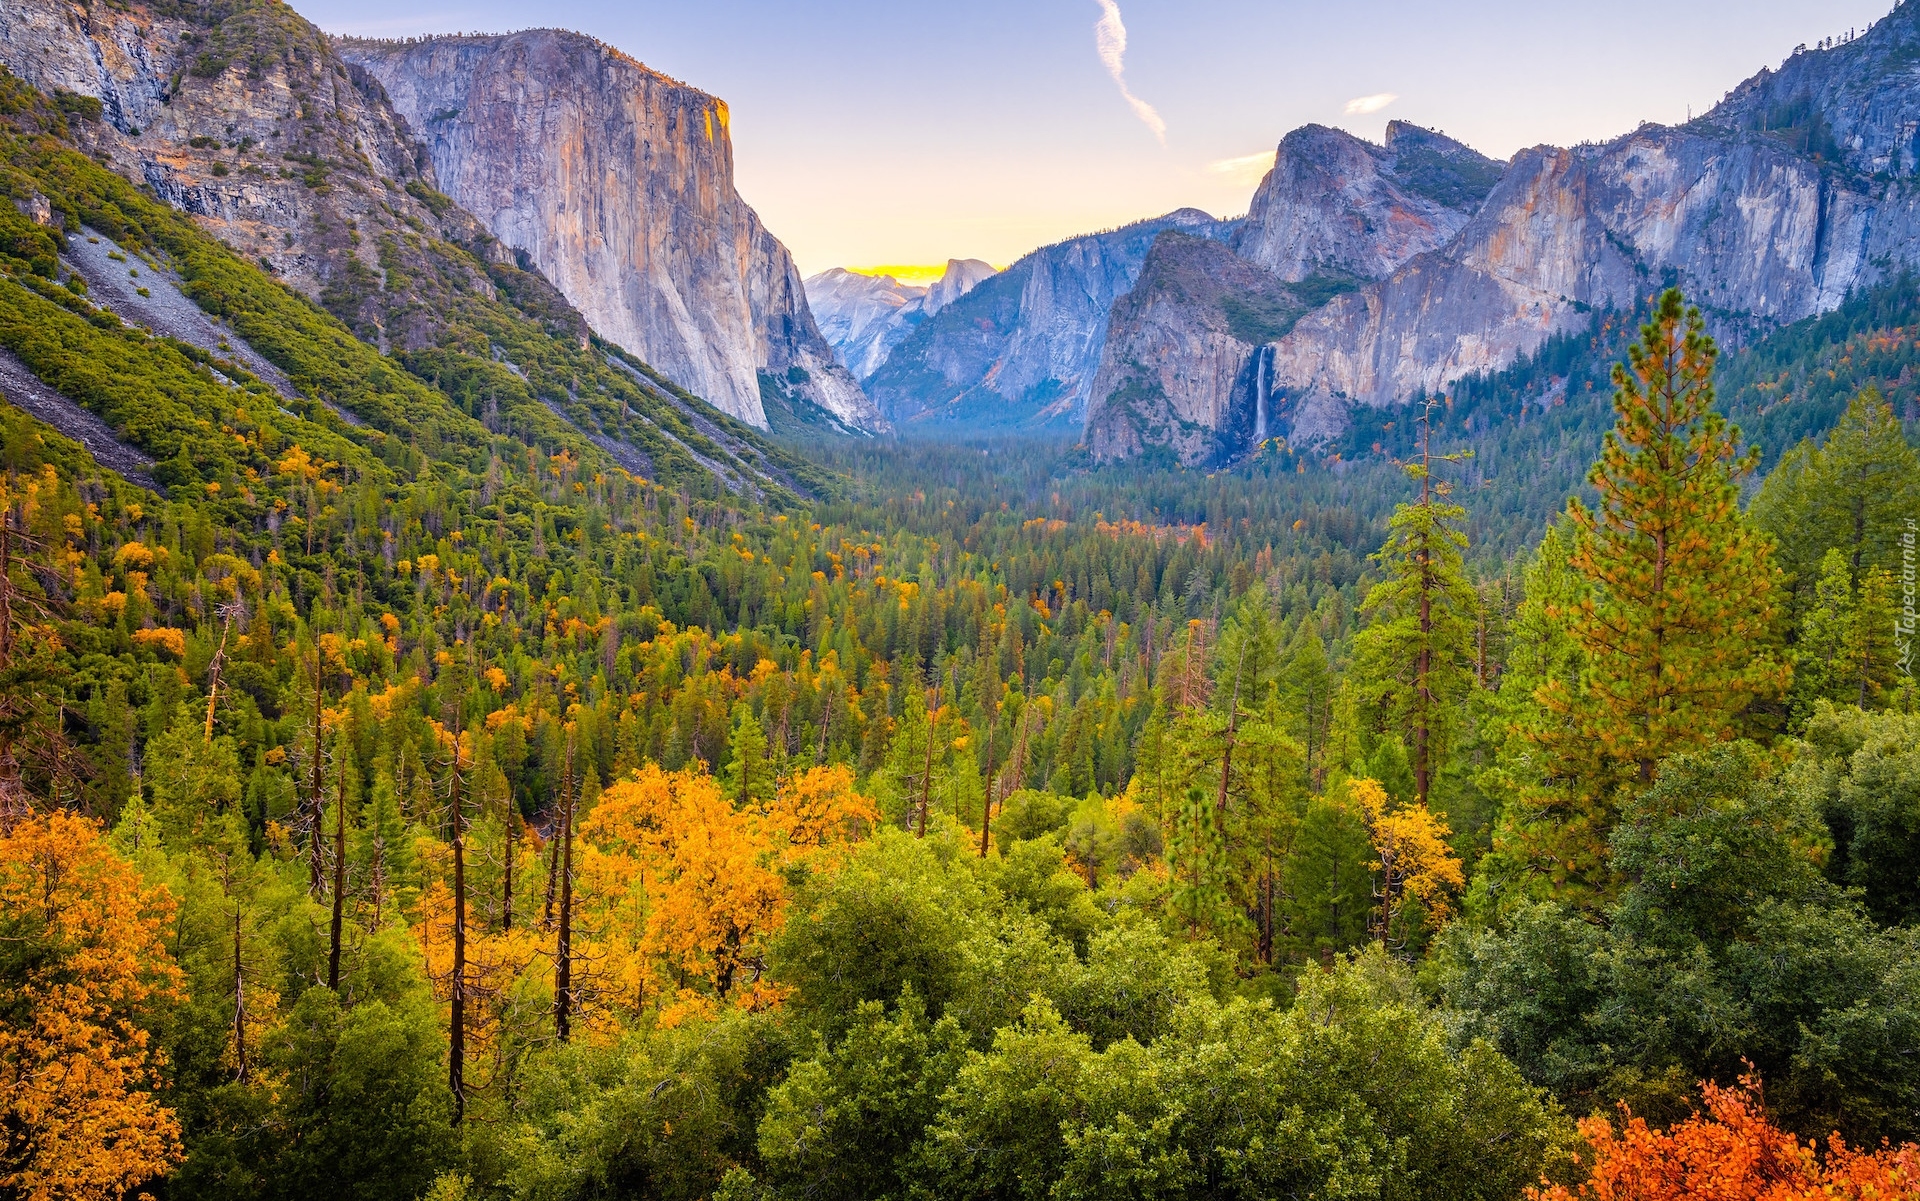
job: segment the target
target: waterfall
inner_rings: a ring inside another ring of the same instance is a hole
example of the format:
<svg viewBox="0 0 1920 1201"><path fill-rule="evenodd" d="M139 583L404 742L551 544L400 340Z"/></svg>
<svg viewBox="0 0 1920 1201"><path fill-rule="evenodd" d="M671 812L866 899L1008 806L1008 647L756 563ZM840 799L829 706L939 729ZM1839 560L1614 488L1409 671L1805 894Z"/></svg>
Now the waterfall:
<svg viewBox="0 0 1920 1201"><path fill-rule="evenodd" d="M1253 445L1255 450L1268 438L1269 402L1269 371L1271 347L1263 345L1256 352L1256 407Z"/></svg>

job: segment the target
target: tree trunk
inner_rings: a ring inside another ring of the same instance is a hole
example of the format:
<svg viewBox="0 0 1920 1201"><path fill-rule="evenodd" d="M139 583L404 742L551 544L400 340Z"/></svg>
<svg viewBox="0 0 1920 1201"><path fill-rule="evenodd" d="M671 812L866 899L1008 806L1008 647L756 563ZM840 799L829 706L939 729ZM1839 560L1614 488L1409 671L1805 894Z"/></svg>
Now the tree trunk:
<svg viewBox="0 0 1920 1201"><path fill-rule="evenodd" d="M505 850L503 876L503 905L502 928L504 932L512 929L513 911L514 826L515 814L510 791L504 816Z"/></svg>
<svg viewBox="0 0 1920 1201"><path fill-rule="evenodd" d="M464 860L463 800L461 793L460 734L458 713L456 709L451 786L453 881L453 951L450 988L450 1037L449 1082L454 1101L453 1122L457 1127L463 1122L466 1097L464 1092L466 932L466 890Z"/></svg>
<svg viewBox="0 0 1920 1201"><path fill-rule="evenodd" d="M562 819L559 891L559 920L555 964L556 1034L561 1043L569 1042L573 1004L571 961L571 872L574 817L574 802L572 773L573 745L570 731L567 746L567 759L563 774Z"/></svg>
<svg viewBox="0 0 1920 1201"><path fill-rule="evenodd" d="M245 1035L245 1017L244 982L242 958L242 910L237 906L234 917L233 971L234 991L234 1029L233 1034L236 1064L235 1081L246 1081L249 1068Z"/></svg>
<svg viewBox="0 0 1920 1201"><path fill-rule="evenodd" d="M310 770L310 788L309 803L311 824L310 845L310 893L317 898L323 886L324 872L322 845L324 761L323 698L323 653L316 639L313 683L315 696L313 714L313 754Z"/></svg>
<svg viewBox="0 0 1920 1201"><path fill-rule="evenodd" d="M346 799L343 786L336 801L336 815L333 855L334 853L329 951L328 989L338 992L342 936L346 859Z"/></svg>
<svg viewBox="0 0 1920 1201"><path fill-rule="evenodd" d="M995 775L996 764L994 754L997 729L997 720L989 716L989 729L988 760L985 782L980 850L980 858L985 859L989 850L990 825L997 786Z"/></svg>
<svg viewBox="0 0 1920 1201"><path fill-rule="evenodd" d="M939 687L936 682L932 695L932 702L927 714L928 726L926 733L926 753L918 815L918 831L916 837L923 839L927 831L934 737L939 703Z"/></svg>

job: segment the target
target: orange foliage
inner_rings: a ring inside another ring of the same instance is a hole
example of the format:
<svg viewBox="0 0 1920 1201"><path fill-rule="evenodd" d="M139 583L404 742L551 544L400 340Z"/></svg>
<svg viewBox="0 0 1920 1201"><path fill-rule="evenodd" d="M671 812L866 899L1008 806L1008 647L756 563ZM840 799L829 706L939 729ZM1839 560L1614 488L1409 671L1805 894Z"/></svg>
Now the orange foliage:
<svg viewBox="0 0 1920 1201"><path fill-rule="evenodd" d="M141 1183L165 1174L181 1155L179 1122L153 1095L164 1060L141 1023L160 1005L184 999L183 976L168 954L161 931L172 918L173 902L164 889L147 887L132 867L115 855L92 822L61 812L23 822L0 840L0 941L7 967L0 985L0 1045L0 1191L32 1201L118 1196Z"/></svg>
<svg viewBox="0 0 1920 1201"><path fill-rule="evenodd" d="M137 645L148 647L171 654L174 658L183 658L185 654L185 639L182 631L171 628L137 629L132 636Z"/></svg>
<svg viewBox="0 0 1920 1201"><path fill-rule="evenodd" d="M761 822L762 829L790 859L808 859L850 845L878 820L878 812L871 800L855 792L853 773L845 766L812 768L784 784Z"/></svg>
<svg viewBox="0 0 1920 1201"><path fill-rule="evenodd" d="M1831 1137L1826 1155L1773 1126L1764 1115L1758 1079L1748 1075L1736 1089L1703 1084L1707 1114L1697 1114L1665 1131L1653 1130L1623 1106L1624 1128L1618 1131L1604 1118L1583 1119L1579 1129L1594 1150L1591 1178L1574 1190L1556 1186L1528 1189L1529 1201L1788 1201L1893 1201L1920 1196L1920 1148L1911 1143L1869 1154L1847 1147L1837 1133Z"/></svg>
<svg viewBox="0 0 1920 1201"><path fill-rule="evenodd" d="M778 1001L776 989L761 978L762 950L785 919L787 896L783 865L819 862L860 834L878 816L871 802L853 791L852 774L844 767L812 769L785 783L765 812L737 811L712 778L696 769L669 773L651 764L607 788L581 828L580 892L597 965L594 970L602 997L665 1002L659 1018L665 1024L720 1002L757 1007Z"/></svg>

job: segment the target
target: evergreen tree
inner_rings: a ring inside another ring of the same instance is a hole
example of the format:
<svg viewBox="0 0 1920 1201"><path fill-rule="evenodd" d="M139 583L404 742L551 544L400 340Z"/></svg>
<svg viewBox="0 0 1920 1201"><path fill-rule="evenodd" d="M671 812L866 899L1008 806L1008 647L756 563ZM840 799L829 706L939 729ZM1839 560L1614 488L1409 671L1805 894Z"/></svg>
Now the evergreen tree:
<svg viewBox="0 0 1920 1201"><path fill-rule="evenodd" d="M1613 375L1617 420L1589 477L1601 497L1597 513L1575 499L1568 505L1576 536L1569 564L1587 586L1567 617L1568 630L1588 661L1581 681L1550 680L1538 694L1551 716L1539 735L1549 756L1572 777L1566 787L1534 790L1529 798L1542 821L1528 824L1529 861L1571 896L1610 891L1606 844L1622 795L1646 788L1666 755L1711 744L1732 734L1734 721L1755 699L1780 695L1792 674L1769 647L1779 583L1767 538L1747 525L1738 511L1738 477L1752 470L1757 456L1739 452L1738 435L1715 410L1711 376L1718 351L1697 309L1686 308L1678 290L1669 290Z"/></svg>
<svg viewBox="0 0 1920 1201"><path fill-rule="evenodd" d="M756 808L773 798L774 778L765 731L746 703L735 704L730 739L730 755L724 778L727 794L740 811Z"/></svg>
<svg viewBox="0 0 1920 1201"><path fill-rule="evenodd" d="M1433 478L1434 464L1457 456L1432 456L1428 439L1428 413L1423 413L1421 457L1405 469L1421 488L1418 502L1396 506L1386 544L1373 556L1387 576L1370 590L1361 610L1371 621L1355 640L1353 678L1358 697L1380 727L1401 738L1410 748L1415 800L1426 805L1436 777L1445 769L1465 732L1467 705L1475 680L1478 595L1466 577L1462 556L1468 540L1459 527L1466 511L1446 500L1451 487Z"/></svg>
<svg viewBox="0 0 1920 1201"><path fill-rule="evenodd" d="M931 755L930 746L934 733L924 690L911 683L904 690L903 705L882 765L877 773L875 782L881 794L882 812L888 821L912 829L918 829L919 805Z"/></svg>
<svg viewBox="0 0 1920 1201"><path fill-rule="evenodd" d="M1899 419L1877 391L1870 389L1853 398L1841 420L1822 444L1805 440L1788 452L1764 481L1750 509L1756 526L1773 537L1777 545L1776 560L1792 582L1795 616L1813 605L1828 550L1840 549L1856 586L1864 582L1868 568L1899 568L1899 535L1906 519L1920 511L1920 455L1906 439Z"/></svg>
<svg viewBox="0 0 1920 1201"><path fill-rule="evenodd" d="M1312 613L1304 611L1284 654L1277 681L1277 692L1282 705L1284 728L1303 746L1308 773L1316 784L1322 781L1331 722L1334 677L1318 626Z"/></svg>
<svg viewBox="0 0 1920 1201"><path fill-rule="evenodd" d="M1893 644L1894 615L1890 604L1891 578L1883 568L1870 568L1856 590L1845 552L1837 546L1826 551L1811 601L1802 618L1794 650L1795 673L1790 701L1797 728L1805 725L1820 700L1866 708L1879 706L1896 677Z"/></svg>
<svg viewBox="0 0 1920 1201"><path fill-rule="evenodd" d="M1478 775L1477 786L1500 804L1491 853L1479 860L1468 900L1468 910L1485 919L1525 896L1544 900L1547 878L1527 872L1527 849L1542 833L1523 829L1529 821L1550 821L1528 803L1529 795L1562 784L1565 767L1546 750L1559 742L1552 735L1572 729L1569 718L1538 703L1537 694L1550 684L1566 689L1575 686L1585 668L1585 653L1568 629L1568 619L1588 589L1585 581L1570 565L1574 536L1568 522L1550 526L1525 568L1522 599L1511 620L1510 653L1485 718L1491 761Z"/></svg>

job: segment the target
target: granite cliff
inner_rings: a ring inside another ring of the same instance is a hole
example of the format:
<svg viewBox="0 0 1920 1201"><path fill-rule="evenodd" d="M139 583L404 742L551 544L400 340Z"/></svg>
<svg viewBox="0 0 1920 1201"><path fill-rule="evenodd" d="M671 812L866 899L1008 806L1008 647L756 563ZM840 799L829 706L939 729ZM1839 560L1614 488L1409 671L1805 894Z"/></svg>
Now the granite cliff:
<svg viewBox="0 0 1920 1201"><path fill-rule="evenodd" d="M107 165L196 217L211 232L344 319L360 336L385 348L415 348L433 342L442 323L435 294L445 287L492 296L498 289L487 268L512 264L483 226L438 193L430 164L374 81L334 57L326 37L283 4L254 4L217 12L192 6L84 5L64 0L17 0L0 8L0 60L16 75L51 95L98 99L98 119L77 105L79 138ZM586 324L538 277L526 276L516 286L541 294L538 302L574 340L585 340ZM465 249L473 256L432 254L434 240Z"/></svg>
<svg viewBox="0 0 1920 1201"><path fill-rule="evenodd" d="M1388 124L1385 145L1374 145L1343 131L1312 124L1291 132L1279 145L1274 166L1259 187L1233 245L1243 257L1292 283L1318 277L1331 282L1382 278L1418 254L1444 246L1466 223L1501 175L1501 165L1442 135L1399 121Z"/></svg>
<svg viewBox="0 0 1920 1201"><path fill-rule="evenodd" d="M1277 275L1235 256L1225 245L1170 230L1155 239L1134 288L1114 304L1092 394L1096 399L1087 416L1086 441L1096 460L1126 459L1154 446L1165 447L1184 463L1220 458L1222 449L1254 443L1267 437L1268 363L1254 351L1305 310L1300 298Z"/></svg>
<svg viewBox="0 0 1920 1201"><path fill-rule="evenodd" d="M976 259L951 259L941 277L928 288L901 284L891 276L862 274L835 267L805 280L809 303L821 331L848 369L860 380L872 375L896 346L924 321L963 296L995 273L991 265Z"/></svg>
<svg viewBox="0 0 1920 1201"><path fill-rule="evenodd" d="M1833 309L1850 293L1920 265L1920 196L1908 184L1920 161L1913 131L1920 122L1920 6L1906 3L1857 40L1819 51L1797 50L1780 69L1760 72L1708 114L1681 127L1646 126L1606 143L1575 148L1537 147L1517 153L1488 192L1483 160L1435 135L1400 126L1386 147L1356 146L1343 135L1310 127L1289 136L1235 244L1241 254L1290 280L1312 281L1334 263L1360 286L1303 297L1320 305L1256 352L1270 371L1271 431L1303 447L1341 434L1357 408L1395 405L1445 388L1466 374L1504 367L1559 332L1585 326L1596 310L1624 310L1672 282L1702 306L1717 334L1739 340ZM1190 408L1221 411L1222 429L1247 421L1231 402ZM1159 440L1199 445L1172 425ZM1227 439L1214 454L1230 456L1247 448ZM1095 438L1088 436L1116 456L1128 445ZM1433 189L1436 166L1455 177Z"/></svg>
<svg viewBox="0 0 1920 1201"><path fill-rule="evenodd" d="M735 190L727 105L589 38L550 29L499 36L430 38L406 42L343 40L336 44L343 59L376 79L425 146L441 188L555 284L600 335L643 358L683 387L753 425L767 425L762 389L791 390L848 426L880 429L882 419L817 329L792 258Z"/></svg>
<svg viewBox="0 0 1920 1201"><path fill-rule="evenodd" d="M1221 243L1232 237L1238 223L1219 221L1196 209L1181 209L1165 216L1043 247L983 282L918 326L891 353L866 384L879 407L895 423L1078 428L1084 421L1113 303L1132 288L1157 236L1171 229Z"/></svg>
<svg viewBox="0 0 1920 1201"><path fill-rule="evenodd" d="M643 361L595 340L586 320L546 278L440 190L432 162L374 76L341 60L327 36L276 0L98 5L59 0L17 0L0 8L0 64L53 99L75 144L104 165L191 217L198 226L337 317L358 337L390 355L383 368L418 377L459 413L447 419L547 443L564 427L634 474L754 493L805 488L754 433L682 390ZM117 281L86 255L112 243L91 231L70 231L71 268L111 310L138 326L219 352L280 387L285 403L313 414L323 408L346 425L379 424L391 414L356 414L328 387L312 386L314 362L293 363L268 329L244 336L216 295L187 295L165 259L151 257ZM105 286L143 271L145 292ZM406 436L432 440L436 429L416 422ZM0 394L19 401L18 391L0 380Z"/></svg>

